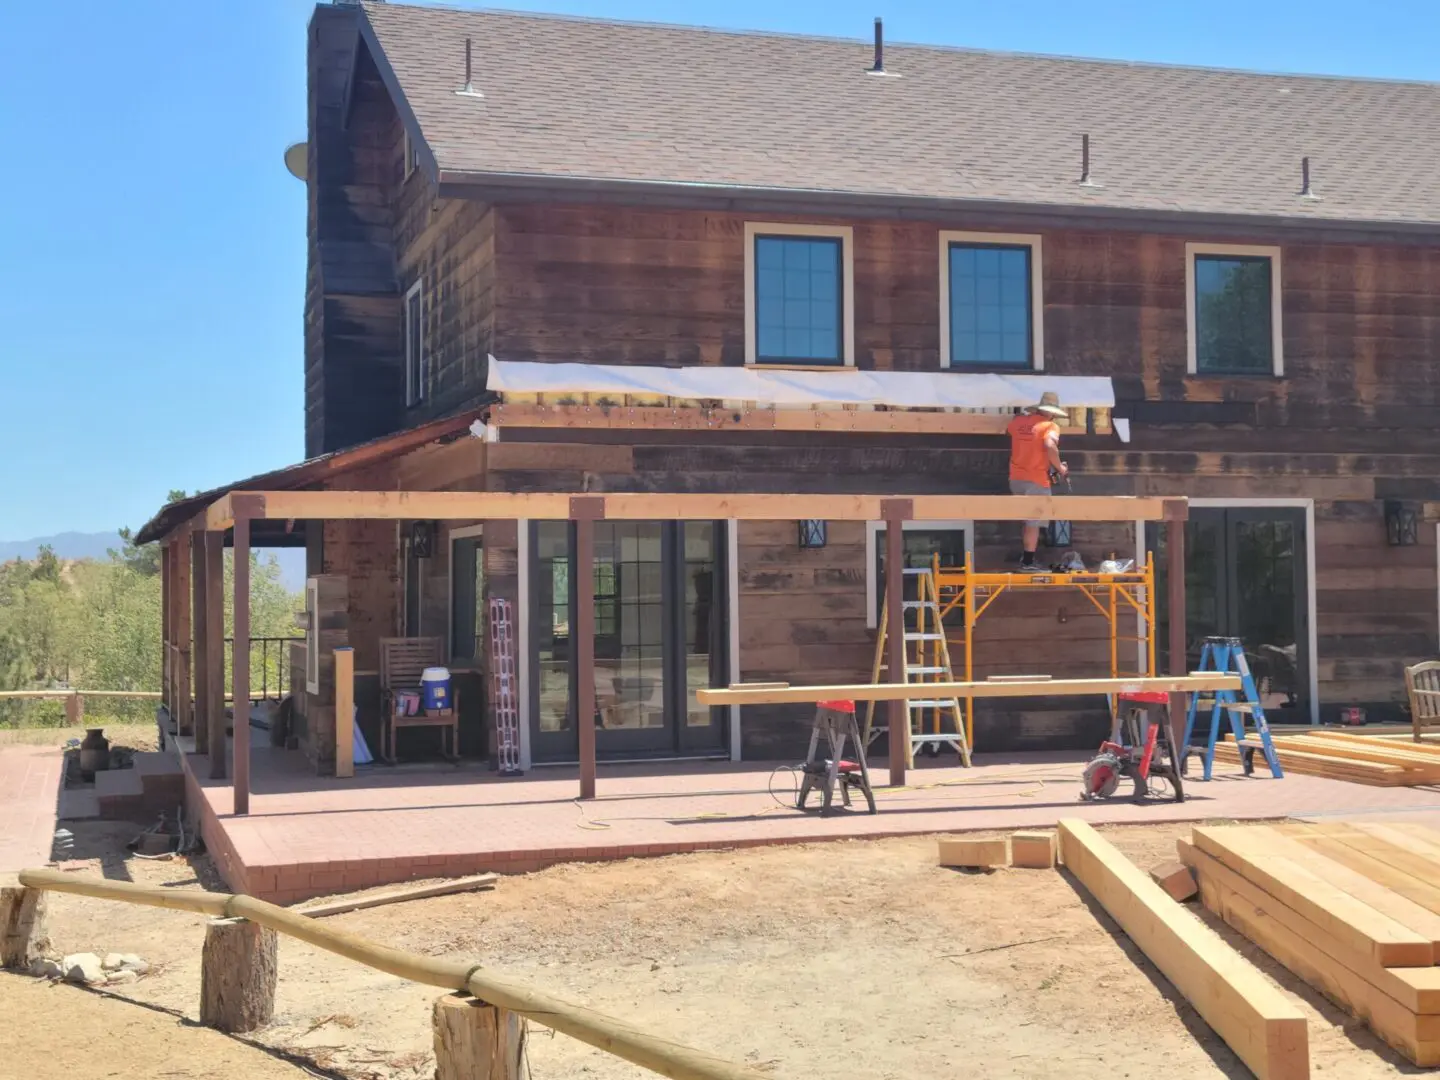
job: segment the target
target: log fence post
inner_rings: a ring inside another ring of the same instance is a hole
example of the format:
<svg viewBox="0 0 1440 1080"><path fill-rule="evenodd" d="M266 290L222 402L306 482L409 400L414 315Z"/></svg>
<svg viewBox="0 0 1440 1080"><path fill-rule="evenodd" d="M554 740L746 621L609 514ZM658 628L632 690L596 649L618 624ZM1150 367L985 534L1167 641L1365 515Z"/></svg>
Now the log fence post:
<svg viewBox="0 0 1440 1080"><path fill-rule="evenodd" d="M46 928L47 903L44 891L20 886L2 886L0 890L0 967L15 970L26 970L34 960L43 956L51 948Z"/></svg>
<svg viewBox="0 0 1440 1080"><path fill-rule="evenodd" d="M253 1031L268 1024L273 1017L277 975L277 935L274 930L242 918L221 918L207 924L202 956L200 1022L229 1034Z"/></svg>
<svg viewBox="0 0 1440 1080"><path fill-rule="evenodd" d="M436 1061L435 1080L521 1080L526 1038L525 1022L519 1014L493 1006L468 994L452 993L437 999L433 1007L434 1049Z"/></svg>

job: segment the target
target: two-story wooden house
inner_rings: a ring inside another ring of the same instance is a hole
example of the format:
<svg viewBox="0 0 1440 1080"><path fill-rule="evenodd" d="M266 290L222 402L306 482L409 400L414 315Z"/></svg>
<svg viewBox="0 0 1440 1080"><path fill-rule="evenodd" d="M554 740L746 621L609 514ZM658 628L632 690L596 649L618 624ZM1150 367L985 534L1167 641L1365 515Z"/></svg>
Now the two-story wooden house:
<svg viewBox="0 0 1440 1080"><path fill-rule="evenodd" d="M306 302L306 445L313 458L283 482L341 488L563 492L1003 493L1008 473L1003 417L1053 391L1076 419L1062 441L1076 493L1189 496L1188 637L1240 635L1263 675L1273 719L1314 720L1358 704L1378 716L1400 709L1402 665L1436 654L1440 366L1440 88L1422 84L1234 72L899 45L853 41L371 3L319 5L309 29L309 271ZM802 683L869 679L881 590L882 523L605 521L596 526L596 663L606 680L597 734L601 757L792 755L805 709L712 710L695 705L695 687L769 676ZM406 522L303 523L313 573L344 575L357 668L372 672L383 635L445 635L457 670L484 671L486 598L504 595L515 605L522 741L527 762L575 760L572 527L559 521L442 523L431 545ZM1094 675L1109 646L1083 603L1050 595L1008 600L975 639L977 671ZM979 749L1091 744L1096 710L1050 699L981 711ZM945 519L908 524L906 558L1002 568L1020 553L1015 526ZM1143 524L1075 525L1072 544L1088 561L1154 550ZM485 748L482 695L470 693L465 746Z"/></svg>

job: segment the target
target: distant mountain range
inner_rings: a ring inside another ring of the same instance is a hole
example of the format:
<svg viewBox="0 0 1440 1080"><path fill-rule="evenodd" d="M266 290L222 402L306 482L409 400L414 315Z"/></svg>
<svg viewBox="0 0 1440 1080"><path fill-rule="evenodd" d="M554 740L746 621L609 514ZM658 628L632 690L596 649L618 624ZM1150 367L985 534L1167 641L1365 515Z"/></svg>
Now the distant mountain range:
<svg viewBox="0 0 1440 1080"><path fill-rule="evenodd" d="M42 546L50 545L58 558L64 560L105 559L110 549L120 550L124 543L116 532L83 533L77 532L65 532L50 536L14 541L0 541L0 563L18 558L28 560L34 559ZM278 549L271 551L262 551L261 556L273 555L280 564L282 580L289 590L298 591L303 590L305 577L305 552L301 549Z"/></svg>
<svg viewBox="0 0 1440 1080"><path fill-rule="evenodd" d="M49 536L16 541L0 541L0 562L18 558L28 560L36 558L40 547L48 545L53 549L57 557L63 560L94 559L105 559L109 548L119 550L124 545L117 532L92 533L66 532Z"/></svg>

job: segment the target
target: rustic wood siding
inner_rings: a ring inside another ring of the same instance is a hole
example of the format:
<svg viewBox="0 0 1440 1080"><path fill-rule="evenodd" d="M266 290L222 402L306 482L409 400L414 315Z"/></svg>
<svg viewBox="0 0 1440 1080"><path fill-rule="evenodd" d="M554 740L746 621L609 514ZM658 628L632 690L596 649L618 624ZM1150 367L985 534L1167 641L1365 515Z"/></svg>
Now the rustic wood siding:
<svg viewBox="0 0 1440 1080"><path fill-rule="evenodd" d="M321 6L312 20L309 75L308 252L305 328L306 449L309 456L352 445L389 432L400 426L394 391L402 371L397 358L399 332L387 131L394 123L395 110L372 59L357 38L357 10Z"/></svg>

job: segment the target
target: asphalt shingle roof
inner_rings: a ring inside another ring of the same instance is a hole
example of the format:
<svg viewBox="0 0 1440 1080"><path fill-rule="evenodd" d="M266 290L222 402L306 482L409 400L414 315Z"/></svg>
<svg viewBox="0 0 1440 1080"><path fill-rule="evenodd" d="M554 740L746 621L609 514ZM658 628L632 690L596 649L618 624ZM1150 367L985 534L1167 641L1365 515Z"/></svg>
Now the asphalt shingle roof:
<svg viewBox="0 0 1440 1080"><path fill-rule="evenodd" d="M886 77L870 76L871 42L366 2L363 12L443 174L576 178L847 194L866 199L906 197L1395 223L1440 222L1440 84L1267 74L1014 54L886 43ZM1079 185L1081 133L1091 135L1094 188ZM473 38L475 98L454 93L464 81L464 41ZM1315 201L1300 197L1303 156L1310 156Z"/></svg>

